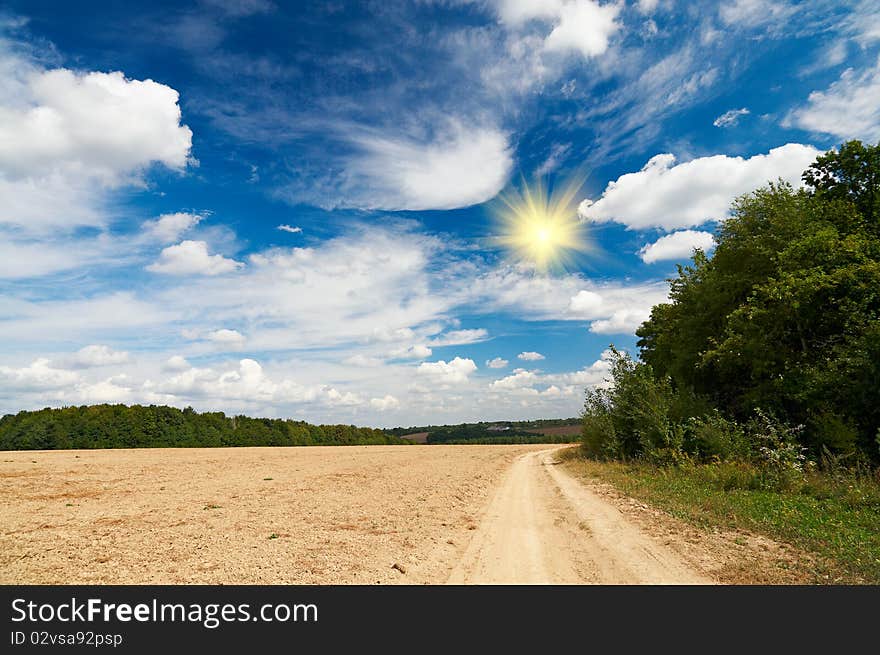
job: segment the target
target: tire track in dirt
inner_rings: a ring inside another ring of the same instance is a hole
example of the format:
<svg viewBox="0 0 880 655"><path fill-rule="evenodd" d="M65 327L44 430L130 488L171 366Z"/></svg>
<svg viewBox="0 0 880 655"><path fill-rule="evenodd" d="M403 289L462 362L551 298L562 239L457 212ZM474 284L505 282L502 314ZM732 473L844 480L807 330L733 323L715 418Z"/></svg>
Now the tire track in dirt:
<svg viewBox="0 0 880 655"><path fill-rule="evenodd" d="M616 507L591 491L555 464L557 448L522 454L514 461L500 485L463 556L451 573L448 582L454 584L712 584L713 580L697 571L669 548L631 523Z"/></svg>

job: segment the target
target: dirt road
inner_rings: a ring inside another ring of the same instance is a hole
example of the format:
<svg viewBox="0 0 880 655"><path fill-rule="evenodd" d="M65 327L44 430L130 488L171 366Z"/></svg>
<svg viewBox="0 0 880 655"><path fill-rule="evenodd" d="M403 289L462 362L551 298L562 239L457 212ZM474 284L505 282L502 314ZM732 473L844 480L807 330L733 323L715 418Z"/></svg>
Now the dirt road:
<svg viewBox="0 0 880 655"><path fill-rule="evenodd" d="M802 555L752 534L700 530L623 495L594 479L576 477L576 467L555 464L559 447L528 445L401 446L0 452L0 583L237 584L642 583L801 582L792 572Z"/></svg>
<svg viewBox="0 0 880 655"><path fill-rule="evenodd" d="M455 584L565 584L596 583L619 584L710 584L713 580L699 573L659 540L647 535L626 519L616 507L595 494L556 465L555 448L520 455L510 467L462 559L452 572L448 582Z"/></svg>

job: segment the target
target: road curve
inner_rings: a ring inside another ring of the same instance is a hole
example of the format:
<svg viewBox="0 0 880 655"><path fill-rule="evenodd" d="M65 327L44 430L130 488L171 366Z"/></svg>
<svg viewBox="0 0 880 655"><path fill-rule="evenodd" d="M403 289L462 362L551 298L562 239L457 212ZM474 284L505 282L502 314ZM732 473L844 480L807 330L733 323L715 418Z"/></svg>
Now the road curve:
<svg viewBox="0 0 880 655"><path fill-rule="evenodd" d="M557 448L523 454L515 460L498 489L462 558L452 571L447 583L455 584L713 584L713 580L696 571L661 542L642 531L626 519L617 508L595 494L555 464Z"/></svg>

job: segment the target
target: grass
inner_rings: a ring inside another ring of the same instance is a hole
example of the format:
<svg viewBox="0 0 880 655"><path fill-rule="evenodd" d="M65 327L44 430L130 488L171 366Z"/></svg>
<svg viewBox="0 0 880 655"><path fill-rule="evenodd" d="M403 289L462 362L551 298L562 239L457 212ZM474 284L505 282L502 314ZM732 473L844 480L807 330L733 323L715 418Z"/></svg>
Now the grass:
<svg viewBox="0 0 880 655"><path fill-rule="evenodd" d="M817 555L829 568L815 571L819 581L880 584L880 481L865 475L859 476L842 472L835 474L813 472L779 490L769 490L761 485L761 475L753 466L735 463L695 464L673 467L659 467L644 463L597 462L579 457L577 449L570 449L566 457L577 472L609 482L625 494L653 505L681 519L698 526L742 529L788 543L804 551Z"/></svg>

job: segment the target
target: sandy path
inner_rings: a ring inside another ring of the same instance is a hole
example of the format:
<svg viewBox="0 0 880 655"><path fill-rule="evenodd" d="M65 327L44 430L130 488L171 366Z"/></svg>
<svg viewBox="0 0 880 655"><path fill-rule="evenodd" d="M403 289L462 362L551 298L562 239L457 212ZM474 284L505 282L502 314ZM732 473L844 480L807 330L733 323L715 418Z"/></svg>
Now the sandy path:
<svg viewBox="0 0 880 655"><path fill-rule="evenodd" d="M512 464L491 502L463 557L453 571L448 581L454 584L562 584L566 583L651 584L694 584L713 583L711 579L699 573L659 540L646 534L632 523L613 505L594 493L555 464L554 448L520 455Z"/></svg>

